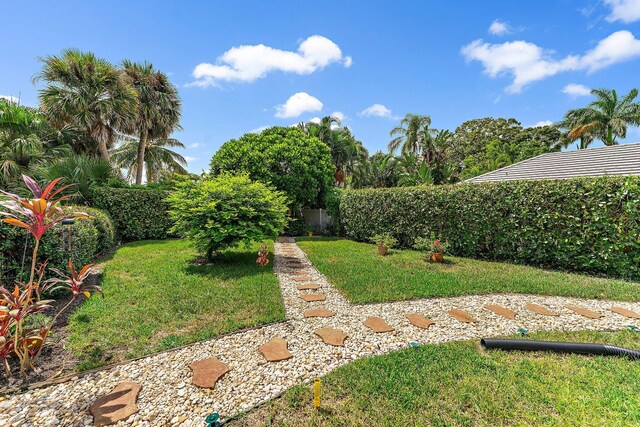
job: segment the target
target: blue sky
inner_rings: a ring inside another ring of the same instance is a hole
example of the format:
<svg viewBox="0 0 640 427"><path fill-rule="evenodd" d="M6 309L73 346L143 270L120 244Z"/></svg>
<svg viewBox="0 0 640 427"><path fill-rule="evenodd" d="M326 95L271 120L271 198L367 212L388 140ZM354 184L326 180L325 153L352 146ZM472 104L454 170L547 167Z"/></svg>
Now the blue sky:
<svg viewBox="0 0 640 427"><path fill-rule="evenodd" d="M588 104L587 88L601 87L614 88L624 93L640 84L640 0L558 1L332 1L318 2L276 1L157 1L116 2L112 1L6 2L3 6L3 45L0 72L0 96L20 96L22 104L37 105L37 89L30 79L40 68L39 58L72 47L92 51L116 64L123 59L146 60L168 73L179 88L184 106L181 132L176 135L186 146L191 172L206 170L212 154L225 141L265 126L288 125L337 112L371 152L387 147L389 131L406 112L431 115L434 127L454 130L462 121L484 117L514 117L527 126L560 119L566 110ZM626 141L640 141L639 129L631 129Z"/></svg>

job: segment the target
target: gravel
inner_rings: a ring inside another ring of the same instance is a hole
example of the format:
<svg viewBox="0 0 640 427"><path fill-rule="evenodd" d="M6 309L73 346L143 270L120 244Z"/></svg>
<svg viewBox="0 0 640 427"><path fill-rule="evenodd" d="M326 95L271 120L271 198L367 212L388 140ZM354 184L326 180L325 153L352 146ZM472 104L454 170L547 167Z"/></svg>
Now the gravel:
<svg viewBox="0 0 640 427"><path fill-rule="evenodd" d="M224 417L232 416L273 398L294 385L312 380L356 359L390 352L408 346L410 342L433 343L515 334L522 326L530 331L547 330L621 330L634 321L608 310L613 305L640 311L640 304L517 294L509 294L440 298L365 305L351 305L311 264L302 250L293 243L275 243L275 272L278 276L286 309L287 321L198 343L78 377L64 383L51 385L26 392L0 397L0 425L17 426L39 426L44 425L87 426L94 425L87 409L95 399L109 392L121 381L135 381L142 385L138 401L140 411L116 425L121 426L155 426L160 425L201 426L209 413L218 412ZM229 365L230 371L220 379L213 390L200 389L191 384L190 363L213 356ZM275 363L267 362L258 351L258 347L275 337L285 338L293 358ZM335 328L348 335L342 347L327 345L313 332L320 328ZM396 330L388 333L375 333L362 324L368 316L380 316ZM323 286L317 291L297 291L298 282L293 280L298 270L305 270L311 282ZM427 329L416 328L405 318L405 313L420 313L436 323ZM583 317L567 309L565 305L576 305L603 313L604 317L595 320ZM461 323L446 314L452 308L462 309L478 319L479 323ZM518 313L516 319L509 320L482 307L487 304L498 304ZM303 318L303 311L312 308L326 308L336 312L335 316L327 318ZM527 303L539 304L559 313L559 317L544 316L523 309ZM308 303L299 298L300 293L326 294L326 301ZM282 251L286 246L300 262L292 267L285 263Z"/></svg>

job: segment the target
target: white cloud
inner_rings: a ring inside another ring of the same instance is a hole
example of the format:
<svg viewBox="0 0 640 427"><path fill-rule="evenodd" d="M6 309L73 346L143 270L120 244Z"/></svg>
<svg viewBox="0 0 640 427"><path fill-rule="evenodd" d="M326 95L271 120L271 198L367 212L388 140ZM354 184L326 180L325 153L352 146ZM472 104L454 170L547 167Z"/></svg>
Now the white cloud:
<svg viewBox="0 0 640 427"><path fill-rule="evenodd" d="M483 64L485 74L492 78L504 75L510 75L513 79L512 84L506 88L507 92L518 93L526 86L532 83L563 72L581 70L592 72L620 62L626 61L640 56L640 40L636 39L630 31L623 30L614 33L602 40L592 49L588 51L583 55L570 55L558 60L551 58L552 51L547 51L533 43L522 41L513 41L500 44L487 43L480 39L472 42L461 49L462 54L468 61L477 60Z"/></svg>
<svg viewBox="0 0 640 427"><path fill-rule="evenodd" d="M317 117L314 117L308 121L311 123L320 124L321 122L321 118Z"/></svg>
<svg viewBox="0 0 640 427"><path fill-rule="evenodd" d="M352 59L348 56L344 57L339 46L329 39L319 35L313 35L301 42L296 52L278 49L263 45L244 45L233 47L218 57L215 64L207 63L202 63L196 66L192 74L196 80L191 84L204 87L218 84L222 81L229 82L242 82L249 83L266 76L269 72L276 71L288 72L303 75L312 73L334 62L342 62L345 67L351 67Z"/></svg>
<svg viewBox="0 0 640 427"><path fill-rule="evenodd" d="M196 149L204 146L204 144L200 143L192 143L187 146L191 149Z"/></svg>
<svg viewBox="0 0 640 427"><path fill-rule="evenodd" d="M345 114L339 111L332 112L330 116L336 118L341 121L343 121L345 118L346 117Z"/></svg>
<svg viewBox="0 0 640 427"><path fill-rule="evenodd" d="M9 95L0 95L0 98L5 99L13 103L17 103L19 102L19 98Z"/></svg>
<svg viewBox="0 0 640 427"><path fill-rule="evenodd" d="M510 25L497 19L493 21L488 30L490 34L499 36L511 33Z"/></svg>
<svg viewBox="0 0 640 427"><path fill-rule="evenodd" d="M568 95L573 98L581 96L587 96L591 94L591 89L581 84L575 84L571 83L573 84L568 84L563 87L562 92Z"/></svg>
<svg viewBox="0 0 640 427"><path fill-rule="evenodd" d="M553 124L554 122L550 120L541 120L543 121L539 121L532 126L530 127L536 127L549 126Z"/></svg>
<svg viewBox="0 0 640 427"><path fill-rule="evenodd" d="M359 113L359 116L366 117L376 117L391 118L396 119L392 114L391 110L381 104L373 104Z"/></svg>
<svg viewBox="0 0 640 427"><path fill-rule="evenodd" d="M275 116L279 118L288 118L297 117L306 112L316 112L322 110L323 104L320 100L312 96L305 92L298 92L290 97L285 103L276 107L277 110Z"/></svg>
<svg viewBox="0 0 640 427"><path fill-rule="evenodd" d="M269 126L261 126L257 128L249 131L246 133L253 133L258 134L265 130L269 128Z"/></svg>
<svg viewBox="0 0 640 427"><path fill-rule="evenodd" d="M604 0L604 3L611 8L610 14L605 19L610 22L621 21L625 23L631 23L640 20L640 0Z"/></svg>
<svg viewBox="0 0 640 427"><path fill-rule="evenodd" d="M198 161L198 158L189 156L184 156L184 158L187 162L187 163L196 161L197 159Z"/></svg>

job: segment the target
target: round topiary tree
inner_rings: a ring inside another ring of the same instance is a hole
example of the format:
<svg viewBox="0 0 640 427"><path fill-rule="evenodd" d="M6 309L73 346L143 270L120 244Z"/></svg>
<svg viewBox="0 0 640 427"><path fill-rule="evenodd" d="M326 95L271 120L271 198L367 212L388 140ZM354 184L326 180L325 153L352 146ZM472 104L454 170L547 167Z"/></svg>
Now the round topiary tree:
<svg viewBox="0 0 640 427"><path fill-rule="evenodd" d="M304 207L316 207L322 205L324 196L333 183L335 169L332 163L330 148L319 140L306 134L297 128L285 127L272 127L259 134L248 133L238 139L233 139L223 144L211 160L211 174L215 176L227 172L241 172L248 173L251 179L271 184L277 189L282 191L288 196L290 205L295 210Z"/></svg>
<svg viewBox="0 0 640 427"><path fill-rule="evenodd" d="M286 197L281 192L274 190L262 183L252 181L247 174L233 175L229 173L224 173L216 177L199 180L188 179L177 184L175 189L167 199L170 205L169 214L174 223L172 231L192 239L200 250L206 253L208 259L212 259L217 252L230 247L276 237L282 233L287 222L287 215Z"/></svg>

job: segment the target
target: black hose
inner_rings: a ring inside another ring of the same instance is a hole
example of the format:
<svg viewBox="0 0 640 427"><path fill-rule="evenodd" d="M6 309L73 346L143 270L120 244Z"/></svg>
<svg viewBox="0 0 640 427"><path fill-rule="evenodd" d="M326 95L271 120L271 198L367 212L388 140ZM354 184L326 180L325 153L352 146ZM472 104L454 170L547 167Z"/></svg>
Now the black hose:
<svg viewBox="0 0 640 427"><path fill-rule="evenodd" d="M572 353L592 355L615 356L623 356L633 360L640 360L640 351L616 346L594 343L559 342L509 339L488 339L481 339L481 346L485 349L517 350L522 351L546 351L564 353Z"/></svg>

